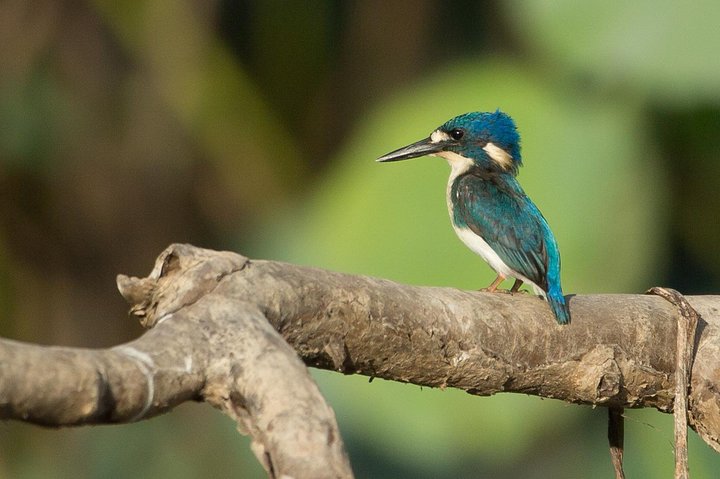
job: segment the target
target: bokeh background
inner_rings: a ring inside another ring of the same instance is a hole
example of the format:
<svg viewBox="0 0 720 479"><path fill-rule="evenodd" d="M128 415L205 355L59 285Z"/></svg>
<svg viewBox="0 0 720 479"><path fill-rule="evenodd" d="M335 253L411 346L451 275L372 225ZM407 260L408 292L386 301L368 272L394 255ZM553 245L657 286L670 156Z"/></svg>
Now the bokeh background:
<svg viewBox="0 0 720 479"><path fill-rule="evenodd" d="M434 157L383 166L372 161L380 155L421 138L450 117L467 111L503 109L515 118L523 136L524 167L519 179L554 228L562 253L564 289L567 293L639 292L662 284L692 295L720 291L720 54L720 3L653 0L579 2L445 1L49 0L4 0L0 5L0 335L43 344L105 348L141 335L114 286L116 273L145 275L164 246L176 241L416 284L479 288L494 279L488 267L454 238L444 201L448 165ZM321 388L334 407L358 478L507 478L612 477L606 439L606 411L510 394L486 398L316 371ZM11 478L132 478L265 477L231 421L203 404L188 404L163 417L132 425L51 430L15 423L0 423L0 476ZM650 409L626 412L626 467L629 477L672 477L672 418ZM693 477L718 477L720 457L691 433L690 464Z"/></svg>

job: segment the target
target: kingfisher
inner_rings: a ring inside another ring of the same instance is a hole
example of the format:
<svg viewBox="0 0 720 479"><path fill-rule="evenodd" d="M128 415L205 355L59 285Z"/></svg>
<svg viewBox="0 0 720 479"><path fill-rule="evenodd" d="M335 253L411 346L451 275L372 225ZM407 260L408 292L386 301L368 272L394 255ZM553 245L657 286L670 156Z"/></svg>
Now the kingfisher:
<svg viewBox="0 0 720 479"><path fill-rule="evenodd" d="M494 112L473 112L454 117L433 131L429 137L379 157L377 162L390 162L415 158L429 155L444 158L451 168L446 195L448 209L452 225L459 238L474 252L482 257L497 274L497 278L483 291L496 292L499 285L508 277L516 279L510 291L515 294L524 283L531 285L535 293L546 299L558 323L567 325L570 321L570 312L561 287L559 249L549 225L537 207L525 193L516 178L522 162L520 148L520 137L513 119L499 109Z"/></svg>

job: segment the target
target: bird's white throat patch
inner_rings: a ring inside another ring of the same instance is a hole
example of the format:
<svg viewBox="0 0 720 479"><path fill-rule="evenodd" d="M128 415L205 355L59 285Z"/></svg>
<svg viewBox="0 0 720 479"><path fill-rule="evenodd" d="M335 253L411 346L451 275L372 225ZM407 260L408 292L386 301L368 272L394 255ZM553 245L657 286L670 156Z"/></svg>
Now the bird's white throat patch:
<svg viewBox="0 0 720 479"><path fill-rule="evenodd" d="M466 157L454 152L446 151L435 153L435 156L441 157L447 160L448 163L451 167L451 172L449 180L449 185L453 182L455 178L467 172L474 163L472 159Z"/></svg>
<svg viewBox="0 0 720 479"><path fill-rule="evenodd" d="M490 158L501 167L506 170L511 168L513 163L513 158L508 152L491 142L488 142L483 148Z"/></svg>

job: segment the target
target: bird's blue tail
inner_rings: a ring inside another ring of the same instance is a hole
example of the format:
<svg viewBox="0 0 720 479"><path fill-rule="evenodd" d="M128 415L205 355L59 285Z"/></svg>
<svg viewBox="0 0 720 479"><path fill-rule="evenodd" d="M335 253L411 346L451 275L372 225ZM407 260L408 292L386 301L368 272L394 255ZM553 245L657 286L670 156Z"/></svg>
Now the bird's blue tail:
<svg viewBox="0 0 720 479"><path fill-rule="evenodd" d="M552 293L548 293L546 298L555 316L558 323L562 325L570 323L571 318L568 304L561 292L556 292Z"/></svg>

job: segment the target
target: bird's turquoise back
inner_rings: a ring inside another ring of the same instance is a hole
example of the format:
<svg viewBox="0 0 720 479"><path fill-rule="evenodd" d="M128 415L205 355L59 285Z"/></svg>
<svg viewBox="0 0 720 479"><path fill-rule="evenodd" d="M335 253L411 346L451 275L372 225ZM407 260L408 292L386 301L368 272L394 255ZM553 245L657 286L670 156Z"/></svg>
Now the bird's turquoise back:
<svg viewBox="0 0 720 479"><path fill-rule="evenodd" d="M541 212L524 192L514 176L507 174L486 174L482 170L472 169L454 180L450 192L453 205L453 223L459 228L468 228L485 240L488 244L508 266L528 279L543 290L559 322L564 323L569 322L569 314L560 285L560 259L559 250L554 236Z"/></svg>

